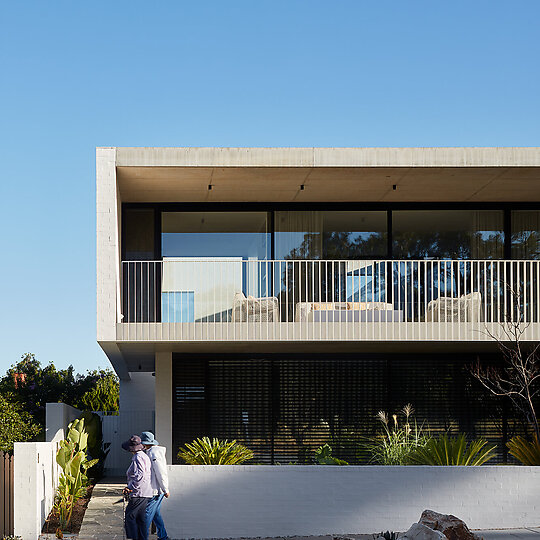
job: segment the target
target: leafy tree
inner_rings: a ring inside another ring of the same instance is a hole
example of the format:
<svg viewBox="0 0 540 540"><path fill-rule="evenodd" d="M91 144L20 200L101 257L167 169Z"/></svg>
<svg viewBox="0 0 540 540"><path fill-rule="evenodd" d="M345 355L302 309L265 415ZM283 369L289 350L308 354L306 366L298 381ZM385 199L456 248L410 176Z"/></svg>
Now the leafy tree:
<svg viewBox="0 0 540 540"><path fill-rule="evenodd" d="M103 370L90 373L86 379L92 379L92 385L80 398L77 404L78 409L90 411L118 411L119 407L119 382L117 376L110 370Z"/></svg>
<svg viewBox="0 0 540 540"><path fill-rule="evenodd" d="M15 400L13 395L9 393L0 393L0 450L6 452L13 453L13 442L22 442L30 440L37 436L43 428L35 423L29 413L24 410L23 405Z"/></svg>
<svg viewBox="0 0 540 540"><path fill-rule="evenodd" d="M98 370L90 371L85 375L76 375L73 366L58 371L52 362L44 368L32 353L25 353L20 361L9 369L4 377L0 379L0 393L11 393L16 401L18 401L38 424L45 425L45 404L60 402L82 409L105 410L118 410L118 398L119 388L117 376L110 370Z"/></svg>

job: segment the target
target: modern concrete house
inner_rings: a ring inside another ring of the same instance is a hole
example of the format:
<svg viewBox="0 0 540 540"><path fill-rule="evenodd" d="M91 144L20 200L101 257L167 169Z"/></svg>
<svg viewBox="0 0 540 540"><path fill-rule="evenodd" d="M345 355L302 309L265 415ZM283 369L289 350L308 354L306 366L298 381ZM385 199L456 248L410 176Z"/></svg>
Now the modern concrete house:
<svg viewBox="0 0 540 540"><path fill-rule="evenodd" d="M467 366L477 361L499 362L495 339L505 322L521 316L527 341L540 339L540 148L97 148L97 339L121 380L120 424L122 435L153 428L175 464L178 446L204 435L238 439L254 450L257 464L308 462L311 451L328 441L336 454L352 463L362 463L355 441L377 429L377 411L395 412L409 401L434 433L447 430L485 437L499 445L499 461L505 461L504 441L523 428L505 404L490 397L469 374Z"/></svg>

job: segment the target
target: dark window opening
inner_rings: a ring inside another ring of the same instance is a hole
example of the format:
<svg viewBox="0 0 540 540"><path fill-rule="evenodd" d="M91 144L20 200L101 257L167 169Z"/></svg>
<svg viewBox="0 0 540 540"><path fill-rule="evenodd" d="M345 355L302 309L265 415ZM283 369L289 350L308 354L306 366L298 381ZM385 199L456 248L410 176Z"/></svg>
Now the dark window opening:
<svg viewBox="0 0 540 540"><path fill-rule="evenodd" d="M360 441L379 432L381 427L376 414L382 410L393 414L410 402L416 410L415 417L432 435L466 433L469 439L482 437L497 445L497 458L492 463L503 462L507 459L505 442L515 434L523 433L524 427L521 422L502 401L489 395L465 368L477 358L472 354L458 356L425 354L421 355L295 356L281 356L256 357L245 355L186 359L185 355L173 355L173 450L175 456L179 446L205 435L230 440L235 439L255 452L254 464L289 463L310 464L315 448L327 443L332 446L335 456L354 464L367 464L370 457L360 451Z"/></svg>

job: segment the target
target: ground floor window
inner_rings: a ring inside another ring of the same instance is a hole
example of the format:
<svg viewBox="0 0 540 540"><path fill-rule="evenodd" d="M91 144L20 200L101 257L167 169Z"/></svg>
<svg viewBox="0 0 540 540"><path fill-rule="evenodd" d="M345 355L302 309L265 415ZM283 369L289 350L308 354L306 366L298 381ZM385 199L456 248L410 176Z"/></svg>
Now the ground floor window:
<svg viewBox="0 0 540 540"><path fill-rule="evenodd" d="M523 428L507 404L492 397L469 375L466 367L478 358L475 354L440 355L433 354L396 355L245 355L197 356L173 355L173 443L175 455L180 446L202 436L235 439L253 450L257 464L308 464L315 449L328 442L332 447L334 455L353 464L367 463L369 459L360 449L361 438L376 434L381 427L376 415L380 411L387 411L391 415L409 402L415 407L417 421L426 425L432 435L466 433L469 438L483 437L498 445L497 462L506 462L505 442Z"/></svg>

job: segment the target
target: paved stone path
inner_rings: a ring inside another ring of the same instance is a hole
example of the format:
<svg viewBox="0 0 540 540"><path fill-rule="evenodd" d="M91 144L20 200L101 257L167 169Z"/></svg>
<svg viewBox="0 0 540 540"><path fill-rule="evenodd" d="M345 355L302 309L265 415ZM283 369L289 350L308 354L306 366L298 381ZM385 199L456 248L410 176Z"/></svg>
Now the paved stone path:
<svg viewBox="0 0 540 540"><path fill-rule="evenodd" d="M125 485L125 480L108 478L95 485L92 496L85 514L79 535L77 540L94 540L98 539L103 540L119 540L124 538L123 529L123 516L122 489Z"/></svg>
<svg viewBox="0 0 540 540"><path fill-rule="evenodd" d="M123 529L123 520L122 489L125 484L124 479L117 479L107 478L96 485L84 517L78 540L119 540L124 538ZM540 526L539 528L473 531L485 540L540 540ZM297 536L295 537L263 538L257 539L241 539L244 540L332 540L333 536L319 536L303 537ZM347 535L347 537L357 540L373 540L373 534ZM51 539L55 536L50 534Z"/></svg>

